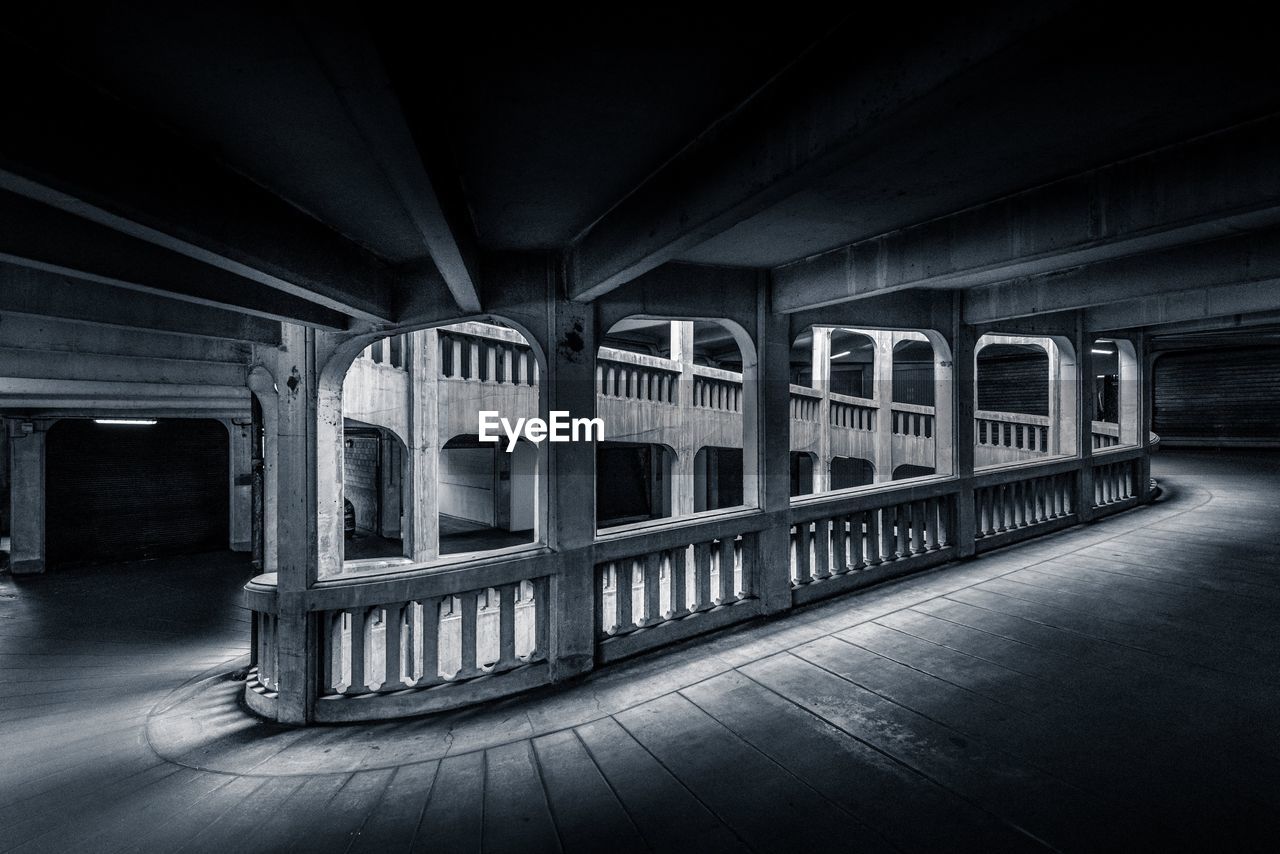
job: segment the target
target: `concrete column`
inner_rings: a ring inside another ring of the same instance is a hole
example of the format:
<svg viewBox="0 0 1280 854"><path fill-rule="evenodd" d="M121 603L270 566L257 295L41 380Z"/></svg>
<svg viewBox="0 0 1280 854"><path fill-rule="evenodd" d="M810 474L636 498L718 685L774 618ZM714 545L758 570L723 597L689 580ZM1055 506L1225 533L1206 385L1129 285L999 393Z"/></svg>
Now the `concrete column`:
<svg viewBox="0 0 1280 854"><path fill-rule="evenodd" d="M757 302L756 346L758 363L751 373L756 385L755 395L747 395L745 401L755 399L754 411L744 408L744 429L754 428L757 440L754 455L759 476L760 506L771 518L771 525L759 534L758 593L766 614L789 609L792 603L790 579L790 529L787 521L790 505L790 362L791 343L790 326L787 316L772 313L769 309L767 283L762 279Z"/></svg>
<svg viewBox="0 0 1280 854"><path fill-rule="evenodd" d="M831 488L830 468L831 458L830 394L831 390L831 345L832 329L827 327L813 327L811 357L811 372L814 387L821 392L818 410L818 445L812 480L812 486L814 494L829 492Z"/></svg>
<svg viewBox="0 0 1280 854"><path fill-rule="evenodd" d="M1063 435L1072 430L1075 447L1062 446L1060 453L1078 453L1081 463L1077 483L1076 510L1080 521L1087 521L1093 517L1092 501L1094 492L1091 462L1092 452L1092 424L1095 414L1094 375L1092 349L1092 335L1084 328L1084 312L1077 312L1077 329L1072 342L1076 352L1075 365L1059 368L1059 373L1050 375L1058 377L1062 400L1060 407ZM1075 396L1072 401L1068 394Z"/></svg>
<svg viewBox="0 0 1280 854"><path fill-rule="evenodd" d="M1116 342L1118 365L1118 385L1119 405L1118 409L1119 437L1121 444L1130 445L1141 444L1141 426L1143 401L1142 362L1139 357L1142 347L1141 337L1137 342L1117 337Z"/></svg>
<svg viewBox="0 0 1280 854"><path fill-rule="evenodd" d="M241 419L231 419L224 422L229 432L230 538L229 546L232 551L245 552L252 550L252 487L253 471L252 448L252 421Z"/></svg>
<svg viewBox="0 0 1280 854"><path fill-rule="evenodd" d="M674 460L670 464L670 481L669 485L671 517L678 517L697 512L697 497L700 493L698 479L696 473L696 450L683 445L680 450L675 452Z"/></svg>
<svg viewBox="0 0 1280 854"><path fill-rule="evenodd" d="M674 473L672 484L672 517L678 517L690 514L704 509L699 481L695 473L697 446L687 441L687 431L679 430L676 435ZM671 321L671 337L672 359L678 363L680 370L678 398L679 402L678 413L681 419L692 419L695 382L693 371L694 359L694 325L692 321Z"/></svg>
<svg viewBox="0 0 1280 854"><path fill-rule="evenodd" d="M593 546L596 528L596 450L594 442L545 443L547 449L550 479L551 513L549 544L561 551L561 571L552 586L552 602L555 612L551 624L551 674L556 681L590 670L594 665L595 573ZM568 411L571 417L594 417L596 406L594 367L599 334L594 307L556 297L547 299L551 310L548 361L539 413L545 418L549 409Z"/></svg>
<svg viewBox="0 0 1280 854"><path fill-rule="evenodd" d="M435 559L439 553L439 528L438 481L441 440L439 434L438 379L440 373L438 333L436 329L426 329L407 336L405 357L409 378L409 402L405 499L408 504L403 515L404 554L412 560L422 562Z"/></svg>
<svg viewBox="0 0 1280 854"><path fill-rule="evenodd" d="M894 336L892 332L876 331L870 333L875 345L875 351L873 392L877 407L875 422L874 451L873 463L875 467L874 483L885 483L892 480L893 472L892 443L892 420L893 356Z"/></svg>
<svg viewBox="0 0 1280 854"><path fill-rule="evenodd" d="M380 507L379 532L382 537L393 539L402 538L401 521L404 488L403 473L405 462L401 444L395 435L386 430L381 437L381 460L379 489L381 494Z"/></svg>
<svg viewBox="0 0 1280 854"><path fill-rule="evenodd" d="M1152 376L1154 361L1151 355L1150 339L1144 334L1140 334L1134 342L1136 383L1134 394L1136 408L1137 442L1145 451L1141 458L1138 488L1138 493L1143 501L1150 499L1151 458L1152 396Z"/></svg>
<svg viewBox="0 0 1280 854"><path fill-rule="evenodd" d="M260 364L250 371L247 384L259 403L262 419L263 440L262 511L263 540L262 571L267 574L278 570L278 513L279 491L278 463L279 443L279 396L272 372Z"/></svg>
<svg viewBox="0 0 1280 854"><path fill-rule="evenodd" d="M975 510L973 482L975 465L976 361L978 334L974 328L961 322L963 294L958 292L953 301L951 343L953 360L951 388L935 387L935 403L939 414L945 397L953 415L950 432L942 433L942 418L937 419L936 442L952 441L951 464L961 487L957 500L953 537L961 557L973 556L977 550L975 541L977 522Z"/></svg>
<svg viewBox="0 0 1280 854"><path fill-rule="evenodd" d="M341 430L332 438L337 446L328 450L321 468L317 439L320 410L326 418L341 418L340 400L319 401L315 331L285 322L274 375L280 378L278 404L278 480L283 487L277 493L277 648L280 687L276 712L281 723L300 724L309 721L317 689L315 628L304 603L306 591L316 580L320 565L318 489L321 485L334 496L340 495L341 480L334 484L333 475L341 476ZM336 522L336 543L332 529L325 540L326 560L340 569L342 526L340 499L332 498L326 504L338 506L338 518L324 521L331 530ZM340 398L340 381L334 398Z"/></svg>
<svg viewBox="0 0 1280 854"><path fill-rule="evenodd" d="M46 563L46 483L45 479L46 423L12 419L9 423L10 519L10 571L15 575L43 573Z"/></svg>

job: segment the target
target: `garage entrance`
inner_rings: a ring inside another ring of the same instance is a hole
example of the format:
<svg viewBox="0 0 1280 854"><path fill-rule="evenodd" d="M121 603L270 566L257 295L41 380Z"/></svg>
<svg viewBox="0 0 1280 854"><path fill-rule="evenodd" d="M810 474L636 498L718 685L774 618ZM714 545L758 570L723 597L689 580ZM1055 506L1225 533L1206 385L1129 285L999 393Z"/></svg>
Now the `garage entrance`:
<svg viewBox="0 0 1280 854"><path fill-rule="evenodd" d="M47 436L46 493L47 558L50 566L110 562L227 549L229 538L229 436L223 424L213 420L158 420L154 422L121 419L128 423L100 423L90 420L64 420L52 425Z"/></svg>

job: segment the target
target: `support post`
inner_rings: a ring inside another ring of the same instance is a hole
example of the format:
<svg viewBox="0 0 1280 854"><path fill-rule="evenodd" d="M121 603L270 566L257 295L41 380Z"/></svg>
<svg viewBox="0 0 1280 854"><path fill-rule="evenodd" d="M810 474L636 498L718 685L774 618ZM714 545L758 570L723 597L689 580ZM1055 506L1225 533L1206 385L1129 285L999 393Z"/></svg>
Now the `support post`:
<svg viewBox="0 0 1280 854"><path fill-rule="evenodd" d="M15 575L43 573L46 565L46 483L45 472L47 423L13 418L9 423L10 485L10 572Z"/></svg>
<svg viewBox="0 0 1280 854"><path fill-rule="evenodd" d="M956 515L953 537L960 557L972 557L976 551L977 520L975 506L974 474L975 464L975 421L977 394L976 351L979 336L973 327L962 322L963 295L957 295L953 308L951 338L953 353L952 388L948 390L953 414L953 466L961 488L957 496Z"/></svg>
<svg viewBox="0 0 1280 854"><path fill-rule="evenodd" d="M757 328L756 413L744 409L744 428L752 424L757 432L756 457L760 506L772 523L758 535L758 593L765 613L775 613L791 607L790 506L790 325L787 316L771 312L769 283L762 276L757 303Z"/></svg>

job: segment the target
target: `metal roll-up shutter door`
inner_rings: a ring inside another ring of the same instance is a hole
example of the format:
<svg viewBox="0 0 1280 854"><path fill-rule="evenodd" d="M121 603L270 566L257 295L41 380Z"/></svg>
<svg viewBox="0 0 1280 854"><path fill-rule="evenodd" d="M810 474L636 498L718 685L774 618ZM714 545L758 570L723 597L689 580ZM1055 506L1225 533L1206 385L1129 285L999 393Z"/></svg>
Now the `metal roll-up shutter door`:
<svg viewBox="0 0 1280 854"><path fill-rule="evenodd" d="M46 468L47 499L46 510L47 552L50 565L119 561L225 549L229 542L229 440L225 426L214 420L174 420L147 426L98 424L88 420L68 420L55 423L48 433Z"/></svg>
<svg viewBox="0 0 1280 854"><path fill-rule="evenodd" d="M1280 348L1251 348L1226 350L1174 352L1159 356L1155 363L1153 401L1153 432L1168 440L1188 439L1200 441L1275 442L1280 438Z"/></svg>

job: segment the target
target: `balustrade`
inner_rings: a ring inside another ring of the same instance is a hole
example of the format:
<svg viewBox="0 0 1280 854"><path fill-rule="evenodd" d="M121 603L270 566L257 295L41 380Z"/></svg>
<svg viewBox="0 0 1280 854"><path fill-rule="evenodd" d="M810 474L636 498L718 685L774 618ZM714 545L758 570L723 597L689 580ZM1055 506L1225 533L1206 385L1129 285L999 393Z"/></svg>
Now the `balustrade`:
<svg viewBox="0 0 1280 854"><path fill-rule="evenodd" d="M451 329L440 329L438 333L440 378L476 382L537 386L540 379L540 370L537 359L529 347L513 339L493 337Z"/></svg>
<svg viewBox="0 0 1280 854"><path fill-rule="evenodd" d="M919 406L909 404L893 403L891 407L892 421L892 432L897 435L902 435L920 438L932 438L934 434L934 407Z"/></svg>
<svg viewBox="0 0 1280 854"><path fill-rule="evenodd" d="M1119 460L1095 460L1093 470L1093 507L1098 508L1106 508L1129 501L1137 496L1139 479L1138 460L1130 458Z"/></svg>
<svg viewBox="0 0 1280 854"><path fill-rule="evenodd" d="M877 404L872 400L852 397L831 393L830 398L830 425L864 431L875 431Z"/></svg>
<svg viewBox="0 0 1280 854"><path fill-rule="evenodd" d="M821 393L805 386L791 385L790 404L790 418L794 420L817 422L819 417Z"/></svg>
<svg viewBox="0 0 1280 854"><path fill-rule="evenodd" d="M1043 475L1031 474L1015 479L1003 479L984 485L976 485L974 490L975 540L989 539L999 535L1074 517L1075 471L1067 471Z"/></svg>
<svg viewBox="0 0 1280 854"><path fill-rule="evenodd" d="M692 405L696 408L710 409L731 412L741 412L742 383L740 377L724 371L715 371L695 366L693 381L693 396Z"/></svg>
<svg viewBox="0 0 1280 854"><path fill-rule="evenodd" d="M638 544L631 537L600 548L600 553L608 557L595 565L596 633L601 660L610 660L669 642L676 636L685 636L753 616L755 599L757 538L754 531L713 535L714 529L703 528L704 536L682 537L676 532L677 543L639 553L629 553Z"/></svg>

